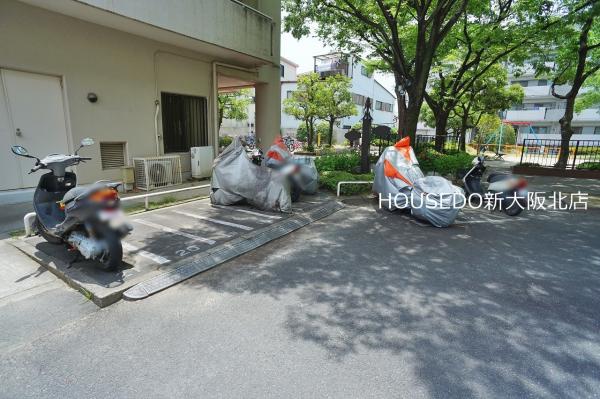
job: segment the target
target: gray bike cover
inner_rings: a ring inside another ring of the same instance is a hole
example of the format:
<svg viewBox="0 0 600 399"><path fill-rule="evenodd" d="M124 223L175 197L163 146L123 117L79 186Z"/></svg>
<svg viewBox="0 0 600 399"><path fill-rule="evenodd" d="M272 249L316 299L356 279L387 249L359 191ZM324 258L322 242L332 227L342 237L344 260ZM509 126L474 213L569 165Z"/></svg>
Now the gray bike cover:
<svg viewBox="0 0 600 399"><path fill-rule="evenodd" d="M289 187L285 177L277 171L264 166L259 166L251 162L239 137L235 137L233 141L214 161L211 183L211 203L222 205L232 205L244 201L259 209L271 211L276 211L288 213L292 211L292 205Z"/></svg>
<svg viewBox="0 0 600 399"><path fill-rule="evenodd" d="M428 176L415 180L411 193L411 211L412 215L419 219L425 220L437 227L446 227L452 224L456 218L460 209L464 206L465 202L464 192L462 188L452 185L450 181L440 176Z"/></svg>

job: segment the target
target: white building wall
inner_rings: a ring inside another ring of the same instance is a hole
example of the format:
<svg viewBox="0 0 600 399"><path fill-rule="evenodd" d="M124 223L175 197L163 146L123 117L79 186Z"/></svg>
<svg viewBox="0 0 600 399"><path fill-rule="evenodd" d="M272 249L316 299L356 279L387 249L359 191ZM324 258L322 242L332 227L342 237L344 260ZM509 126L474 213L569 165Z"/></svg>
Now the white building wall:
<svg viewBox="0 0 600 399"><path fill-rule="evenodd" d="M0 67L61 77L63 85L69 140L72 147L84 137L92 137L98 142L126 142L127 158L156 155L155 112L155 101L160 100L160 93L165 92L205 97L207 101L209 142L215 143L217 134L215 127L214 62L219 59L204 53L183 48L104 26L13 0L1 0L0 6ZM102 170L100 159L100 148L98 144L84 150L94 160L76 167L80 183L88 183L102 179L121 179L121 169ZM279 82L275 74L275 80L261 79L262 85L275 87L275 95L262 96L273 102L265 102L263 120L268 122L268 131L279 128ZM98 15L99 11L86 4L66 1L40 4L75 6L83 16ZM156 6L151 9L144 2L122 1L118 7L128 4L140 12L156 12ZM277 15L274 21L279 19L279 0L260 0L262 5ZM184 173L189 175L190 167L189 152L179 153ZM158 112L158 130L159 152L163 154L161 113ZM138 22L119 16L103 14L100 16L126 22L134 28ZM263 57L279 59L279 35L271 46L275 54ZM181 9L172 1L174 8L168 14L181 19ZM234 56L247 63L258 59L239 53ZM92 104L86 98L89 92L98 94L98 103ZM223 58L232 64L236 62L226 50L221 48ZM117 7L116 3L105 1L103 7ZM182 2L181 7L188 7L191 2ZM262 49L254 49L260 58ZM126 10L117 10L127 15ZM152 28L144 25L141 29ZM160 8L164 12L164 2ZM187 43L183 37L182 44Z"/></svg>

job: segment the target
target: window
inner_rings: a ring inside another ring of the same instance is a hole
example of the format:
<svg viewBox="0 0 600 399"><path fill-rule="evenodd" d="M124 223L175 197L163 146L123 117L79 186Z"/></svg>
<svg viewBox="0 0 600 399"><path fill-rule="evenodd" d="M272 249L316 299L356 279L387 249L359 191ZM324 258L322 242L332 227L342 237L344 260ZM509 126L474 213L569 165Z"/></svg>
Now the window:
<svg viewBox="0 0 600 399"><path fill-rule="evenodd" d="M280 76L283 77L284 77L285 73L285 66L282 64L280 64Z"/></svg>
<svg viewBox="0 0 600 399"><path fill-rule="evenodd" d="M378 101L376 101L375 104L375 109L378 110L386 112L392 112L392 104L384 102Z"/></svg>
<svg viewBox="0 0 600 399"><path fill-rule="evenodd" d="M538 81L538 86L546 86L548 85L548 81L545 79L541 79L539 80Z"/></svg>
<svg viewBox="0 0 600 399"><path fill-rule="evenodd" d="M343 125L343 129L348 130L352 128L351 125Z"/></svg>
<svg viewBox="0 0 600 399"><path fill-rule="evenodd" d="M600 126L596 126L594 129L593 135L594 134L600 135Z"/></svg>
<svg viewBox="0 0 600 399"><path fill-rule="evenodd" d="M164 153L181 152L189 152L191 147L200 146L208 146L207 107L207 99L204 97L199 97L168 93L161 93L162 107L162 120Z"/></svg>
<svg viewBox="0 0 600 399"><path fill-rule="evenodd" d="M288 90L286 94L286 98L291 98L293 94L293 91L289 90Z"/></svg>
<svg viewBox="0 0 600 399"><path fill-rule="evenodd" d="M373 74L370 74L365 66L361 65L361 75L365 76L370 78L372 75Z"/></svg>
<svg viewBox="0 0 600 399"><path fill-rule="evenodd" d="M532 126L532 129L535 133L539 135L546 134L548 133L548 127Z"/></svg>
<svg viewBox="0 0 600 399"><path fill-rule="evenodd" d="M123 167L126 165L126 142L100 142L101 165L103 170L109 169L113 169Z"/></svg>
<svg viewBox="0 0 600 399"><path fill-rule="evenodd" d="M523 87L527 87L528 85L528 81L526 80L522 81L518 81L517 83L521 85Z"/></svg>
<svg viewBox="0 0 600 399"><path fill-rule="evenodd" d="M579 126L577 127L572 127L573 133L574 134L582 134L583 127Z"/></svg>
<svg viewBox="0 0 600 399"><path fill-rule="evenodd" d="M355 104L360 106L364 106L366 101L366 97L362 95L358 94L352 93L352 99Z"/></svg>

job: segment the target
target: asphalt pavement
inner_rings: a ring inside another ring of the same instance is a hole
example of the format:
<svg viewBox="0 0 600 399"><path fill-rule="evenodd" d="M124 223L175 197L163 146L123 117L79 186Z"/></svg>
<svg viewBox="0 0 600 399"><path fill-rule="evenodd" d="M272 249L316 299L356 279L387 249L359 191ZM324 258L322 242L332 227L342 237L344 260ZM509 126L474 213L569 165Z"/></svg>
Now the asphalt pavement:
<svg viewBox="0 0 600 399"><path fill-rule="evenodd" d="M484 211L466 211L454 227L442 230L415 222L406 215L377 210L372 203L359 199L337 213L147 299L135 302L122 301L102 310L76 312L59 324L33 319L30 313L0 306L0 324L23 322L46 333L39 335L17 334L0 354L0 398L163 398L186 397L209 398L295 398L318 397L345 398L591 398L600 394L600 248L598 244L599 210L528 212L517 218ZM37 312L64 306L49 296Z"/></svg>

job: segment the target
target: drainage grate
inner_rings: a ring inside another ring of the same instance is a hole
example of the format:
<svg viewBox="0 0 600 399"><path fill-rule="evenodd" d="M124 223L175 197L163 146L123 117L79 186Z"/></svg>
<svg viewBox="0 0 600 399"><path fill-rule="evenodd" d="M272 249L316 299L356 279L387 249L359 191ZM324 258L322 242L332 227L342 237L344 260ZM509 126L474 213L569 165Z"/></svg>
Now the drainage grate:
<svg viewBox="0 0 600 399"><path fill-rule="evenodd" d="M340 202L330 202L305 214L295 215L273 225L238 238L195 256L188 260L181 261L181 265L170 271L138 284L125 291L123 295L128 299L142 299L187 279L227 261L261 246L275 239L279 238L311 223L330 215L344 207Z"/></svg>

